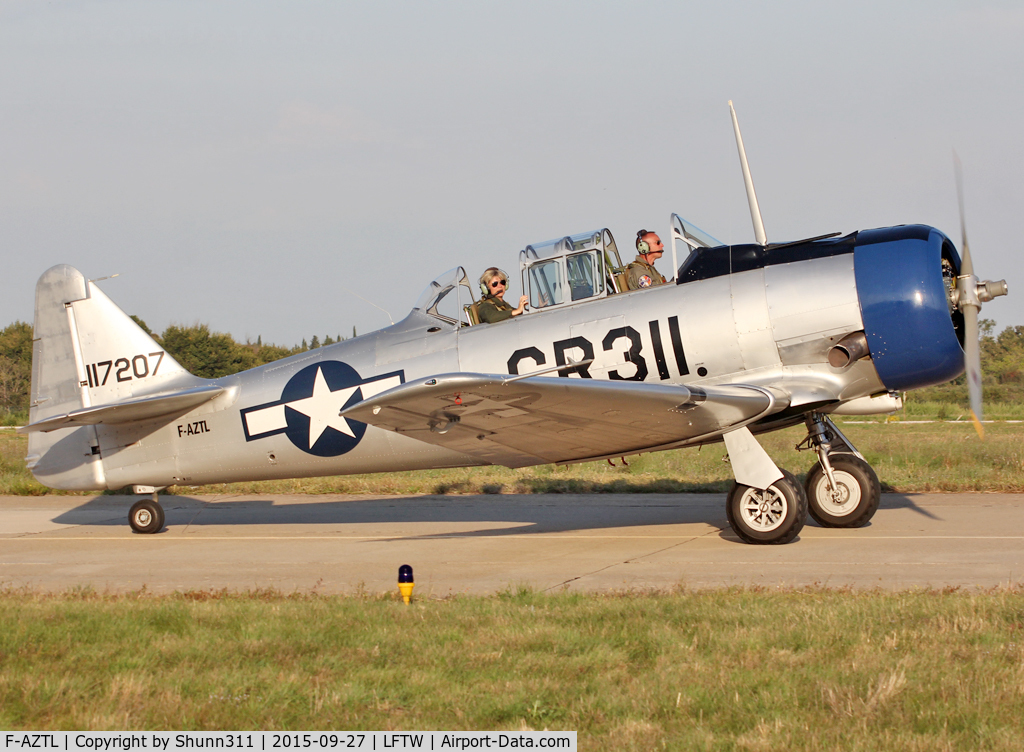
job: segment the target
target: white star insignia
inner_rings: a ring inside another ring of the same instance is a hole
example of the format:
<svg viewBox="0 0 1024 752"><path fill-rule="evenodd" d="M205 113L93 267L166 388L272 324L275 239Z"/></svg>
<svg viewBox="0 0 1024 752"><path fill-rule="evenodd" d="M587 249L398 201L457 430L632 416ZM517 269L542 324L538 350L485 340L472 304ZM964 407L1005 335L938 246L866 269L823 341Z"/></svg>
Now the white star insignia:
<svg viewBox="0 0 1024 752"><path fill-rule="evenodd" d="M332 391L328 385L321 367L317 366L312 396L287 402L279 402L245 410L243 416L247 441L284 431L288 426L285 408L291 408L310 418L309 445L300 449L307 451L322 437L328 426L349 437L356 438L352 425L362 425L357 421L350 421L337 415L352 398L356 390L361 390L361 399L367 399L401 384L403 376L399 373L393 373ZM296 444L302 441L296 437Z"/></svg>
<svg viewBox="0 0 1024 752"><path fill-rule="evenodd" d="M328 427L332 428L351 437L356 437L347 420L337 415L360 385L332 391L327 383L322 371L318 366L312 396L284 404L286 406L310 418L308 447L312 448Z"/></svg>

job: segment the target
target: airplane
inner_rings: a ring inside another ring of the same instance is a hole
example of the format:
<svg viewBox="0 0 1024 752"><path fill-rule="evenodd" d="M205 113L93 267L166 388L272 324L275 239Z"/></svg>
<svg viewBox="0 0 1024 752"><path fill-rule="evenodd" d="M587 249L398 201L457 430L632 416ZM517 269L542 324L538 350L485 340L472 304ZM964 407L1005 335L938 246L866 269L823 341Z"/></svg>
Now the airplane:
<svg viewBox="0 0 1024 752"><path fill-rule="evenodd" d="M462 266L432 280L406 317L387 328L222 378L204 380L189 373L82 273L64 264L44 271L36 287L30 417L27 464L37 479L51 488L100 491L127 488L144 495L128 512L135 533L158 533L166 523L158 492L170 486L499 464L510 467L580 463L724 441L735 479L725 502L729 524L740 540L753 544L785 544L797 538L809 513L823 527L858 527L869 523L881 500L877 475L831 417L890 412L901 406L899 392L949 381L966 370L976 426L982 417L977 320L982 303L1007 293L1006 281L980 281L974 273L964 223L960 169L957 161L963 256L938 228L905 225L777 243L767 241L735 112L729 104L755 235L755 243L726 246L674 213L669 217L674 276L665 284L629 291L624 283L626 269L611 231L603 228L526 246L519 254L520 278L530 306L524 314L494 324L477 323L478 299ZM804 484L774 463L756 435L803 423L808 433L801 446L817 456ZM688 255L677 265L677 247Z"/></svg>

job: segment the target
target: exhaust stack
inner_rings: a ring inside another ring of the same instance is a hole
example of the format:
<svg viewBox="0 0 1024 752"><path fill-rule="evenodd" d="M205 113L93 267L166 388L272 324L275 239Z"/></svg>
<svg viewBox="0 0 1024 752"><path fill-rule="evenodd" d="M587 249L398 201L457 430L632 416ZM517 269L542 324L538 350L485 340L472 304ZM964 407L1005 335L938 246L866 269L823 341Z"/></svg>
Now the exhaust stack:
<svg viewBox="0 0 1024 752"><path fill-rule="evenodd" d="M868 342L864 331L859 331L846 335L828 351L828 363L835 368L843 368L869 355Z"/></svg>

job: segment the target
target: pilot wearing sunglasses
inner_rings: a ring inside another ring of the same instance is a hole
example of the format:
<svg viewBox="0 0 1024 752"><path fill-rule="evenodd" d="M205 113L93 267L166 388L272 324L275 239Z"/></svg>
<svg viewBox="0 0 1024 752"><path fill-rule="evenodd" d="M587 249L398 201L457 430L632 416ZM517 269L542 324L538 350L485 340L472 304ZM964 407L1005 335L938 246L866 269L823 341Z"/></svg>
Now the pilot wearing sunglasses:
<svg viewBox="0 0 1024 752"><path fill-rule="evenodd" d="M660 238L656 233L641 229L637 234L636 243L638 254L635 260L627 266L627 285L629 290L636 290L663 284L667 281L654 267L654 263L661 258L664 251L664 246Z"/></svg>
<svg viewBox="0 0 1024 752"><path fill-rule="evenodd" d="M507 302L503 298L508 286L508 279L506 274L499 269L492 267L484 271L480 278L481 289L483 297L478 307L478 314L482 323L495 323L523 314L529 298L525 294L520 298L518 307L514 308Z"/></svg>

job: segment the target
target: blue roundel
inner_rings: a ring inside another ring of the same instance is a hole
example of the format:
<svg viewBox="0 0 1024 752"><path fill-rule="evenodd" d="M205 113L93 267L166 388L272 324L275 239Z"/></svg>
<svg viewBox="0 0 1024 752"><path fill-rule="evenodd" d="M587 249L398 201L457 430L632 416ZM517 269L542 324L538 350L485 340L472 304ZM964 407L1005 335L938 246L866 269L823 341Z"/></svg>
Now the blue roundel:
<svg viewBox="0 0 1024 752"><path fill-rule="evenodd" d="M363 380L352 367L340 361L323 361L298 371L288 382L282 393L281 401L285 403L286 434L295 446L303 451L322 457L333 457L349 452L360 442L367 428L365 423L338 417L338 411L362 399L358 388Z"/></svg>

